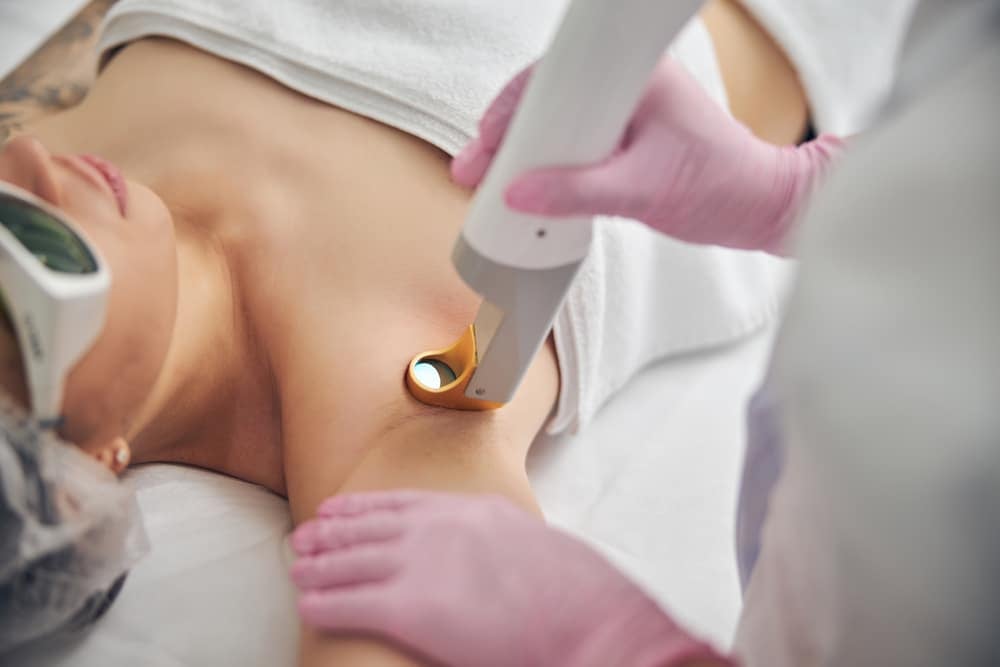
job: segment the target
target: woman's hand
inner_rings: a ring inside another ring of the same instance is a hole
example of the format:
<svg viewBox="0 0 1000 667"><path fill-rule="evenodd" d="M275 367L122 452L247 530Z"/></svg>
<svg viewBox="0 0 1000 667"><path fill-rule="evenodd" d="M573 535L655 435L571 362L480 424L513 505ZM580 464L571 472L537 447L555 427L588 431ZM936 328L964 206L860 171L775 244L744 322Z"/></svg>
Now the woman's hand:
<svg viewBox="0 0 1000 667"><path fill-rule="evenodd" d="M292 577L303 593L298 607L305 622L338 632L369 633L394 641L422 657L448 665L504 666L617 665L660 667L685 664L729 664L705 644L688 636L647 596L596 553L569 536L552 529L500 497L407 491L345 495L331 498L319 507L318 517L300 526L291 540L299 557L292 570Z"/></svg>
<svg viewBox="0 0 1000 667"><path fill-rule="evenodd" d="M842 149L842 141L828 134L801 146L778 147L762 141L718 106L677 62L666 56L659 64L616 151L603 162L585 167L555 167L530 171L512 182L505 193L508 206L524 212L553 216L614 215L637 219L661 232L684 241L781 253L789 230L799 210L828 165ZM500 145L530 76L530 67L513 79L494 101L480 121L480 134L452 162L452 177L458 183L472 188L481 181Z"/></svg>

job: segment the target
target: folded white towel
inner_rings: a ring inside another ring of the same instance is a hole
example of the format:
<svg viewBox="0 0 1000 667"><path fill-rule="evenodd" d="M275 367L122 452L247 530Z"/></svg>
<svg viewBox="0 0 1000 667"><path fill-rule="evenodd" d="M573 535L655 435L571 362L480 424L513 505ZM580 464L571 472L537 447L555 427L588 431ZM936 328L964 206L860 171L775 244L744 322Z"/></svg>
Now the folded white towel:
<svg viewBox="0 0 1000 667"><path fill-rule="evenodd" d="M267 0L123 0L114 7L107 18L102 41L103 50L145 35L160 34L186 41L215 54L248 65L305 94L402 129L454 154L475 132L477 120L486 103L518 69L540 55L564 7L564 0L529 1L455 0L414 1L408 0L294 0L277 3Z"/></svg>
<svg viewBox="0 0 1000 667"><path fill-rule="evenodd" d="M146 35L166 35L260 71L298 91L403 130L453 154L475 134L478 118L509 77L542 54L560 16L566 0L409 0L290 0L279 3L263 0L121 0L108 16L101 44L105 51ZM599 221L593 249L554 326L562 388L551 431L574 428L587 421L607 398L645 365L658 358L734 341L751 333L776 315L779 262L755 253L688 246L661 237L634 223ZM699 21L693 21L677 40L671 51L722 105L726 104L724 89L709 35Z"/></svg>

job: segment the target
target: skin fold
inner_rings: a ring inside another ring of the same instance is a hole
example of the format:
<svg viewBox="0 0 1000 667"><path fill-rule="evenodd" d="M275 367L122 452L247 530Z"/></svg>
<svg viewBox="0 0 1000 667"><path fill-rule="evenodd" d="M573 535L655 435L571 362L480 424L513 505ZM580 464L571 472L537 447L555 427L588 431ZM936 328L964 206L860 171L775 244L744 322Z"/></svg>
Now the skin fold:
<svg viewBox="0 0 1000 667"><path fill-rule="evenodd" d="M501 494L539 514L524 468L527 450L549 414L558 394L558 367L551 342L540 353L514 402L497 411L473 413L427 407L408 396L402 374L413 353L450 344L473 318L480 299L454 274L449 255L471 195L448 179L449 156L410 135L295 93L258 73L167 39L145 38L122 49L91 85L78 62L61 72L58 63L92 47L95 23L113 2L94 2L0 86L0 137L9 139L0 156L0 178L32 191L59 207L94 239L114 275L108 319L99 341L70 374L66 386L64 436L97 457L120 437L130 444L133 463L168 462L200 466L262 485L288 498L296 524L312 515L319 502L338 492L406 487ZM722 1L706 9L709 28L750 38L755 50L738 58L719 51L727 85L736 75L792 92L753 100L731 92L734 109L748 117L772 119L753 130L774 142L793 142L805 126L805 101L788 63L740 8ZM411 665L412 660L373 640L324 635L305 628L300 664ZM128 180L129 208L123 217L105 192L82 176L69 155L95 153L118 165ZM0 385L24 401L23 372L10 330L0 326ZM66 111L45 115L53 107L76 102L90 85L86 98ZM766 110L774 105L786 111L778 124ZM33 96L46 89L66 90L65 95Z"/></svg>

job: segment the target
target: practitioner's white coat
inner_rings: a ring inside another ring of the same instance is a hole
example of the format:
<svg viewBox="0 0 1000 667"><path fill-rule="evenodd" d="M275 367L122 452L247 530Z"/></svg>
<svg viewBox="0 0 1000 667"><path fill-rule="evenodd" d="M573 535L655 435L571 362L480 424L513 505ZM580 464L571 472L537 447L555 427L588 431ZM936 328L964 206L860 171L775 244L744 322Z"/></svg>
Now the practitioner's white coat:
<svg viewBox="0 0 1000 667"><path fill-rule="evenodd" d="M1000 102L1000 4L992 3L992 19L974 21L972 29L946 41L946 53L924 61L932 64L959 55L951 69L923 82L922 97L897 112L880 128L859 139L802 224L800 275L776 346L770 384L777 396L788 462L771 499L761 555L748 587L736 646L748 666L851 665L1000 665L1000 530L1000 271L1000 135L995 124Z"/></svg>

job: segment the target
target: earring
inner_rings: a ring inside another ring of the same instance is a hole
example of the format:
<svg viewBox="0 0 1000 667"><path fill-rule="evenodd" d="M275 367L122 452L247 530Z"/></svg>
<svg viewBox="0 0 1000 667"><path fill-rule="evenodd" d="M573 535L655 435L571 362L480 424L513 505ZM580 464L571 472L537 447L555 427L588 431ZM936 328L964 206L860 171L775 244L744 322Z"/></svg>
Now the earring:
<svg viewBox="0 0 1000 667"><path fill-rule="evenodd" d="M120 438L116 438L112 446L112 455L110 465L111 470L116 474L121 474L127 468L131 458L131 453L129 445L124 439Z"/></svg>

